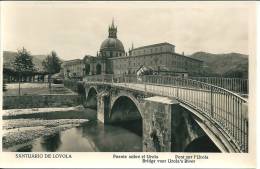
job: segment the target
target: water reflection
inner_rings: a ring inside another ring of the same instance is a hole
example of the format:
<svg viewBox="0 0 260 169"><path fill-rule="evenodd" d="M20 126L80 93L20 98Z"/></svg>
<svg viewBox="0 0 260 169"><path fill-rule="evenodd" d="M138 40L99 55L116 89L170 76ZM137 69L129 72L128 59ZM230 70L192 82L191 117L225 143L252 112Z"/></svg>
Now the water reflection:
<svg viewBox="0 0 260 169"><path fill-rule="evenodd" d="M31 145L31 149L23 147L21 150L36 152L44 152L48 151L55 152L55 151L60 152L93 152L97 151L106 152L142 152L142 137L139 135L131 131L126 129L119 126L111 125L105 125L102 123L95 121L89 121L82 126L70 129L66 131L61 132L51 136L43 137L34 141Z"/></svg>
<svg viewBox="0 0 260 169"><path fill-rule="evenodd" d="M62 142L61 143L60 133L56 133L56 134L49 136L44 136L42 139L41 145L46 151L50 152L54 152L61 146Z"/></svg>
<svg viewBox="0 0 260 169"><path fill-rule="evenodd" d="M33 147L32 145L26 145L22 147L18 149L17 148L17 152L31 152Z"/></svg>
<svg viewBox="0 0 260 169"><path fill-rule="evenodd" d="M128 130L136 134L141 137L142 137L142 131L143 133L142 126L142 119L136 119L138 120L125 121L113 123L111 125L115 126L119 126Z"/></svg>
<svg viewBox="0 0 260 169"><path fill-rule="evenodd" d="M105 152L115 152L119 151L128 152L132 152L130 151L137 152L142 151L142 137L136 133L120 126L112 125L104 125L101 123L94 121L93 121L85 125L82 129L82 133L83 137L90 138L91 138L100 151ZM131 123L128 125L132 125Z"/></svg>

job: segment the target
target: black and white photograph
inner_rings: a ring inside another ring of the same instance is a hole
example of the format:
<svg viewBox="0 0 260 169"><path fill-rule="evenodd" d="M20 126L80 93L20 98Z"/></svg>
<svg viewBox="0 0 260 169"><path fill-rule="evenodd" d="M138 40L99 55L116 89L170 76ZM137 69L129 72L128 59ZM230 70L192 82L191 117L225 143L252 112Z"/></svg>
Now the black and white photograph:
<svg viewBox="0 0 260 169"><path fill-rule="evenodd" d="M255 24L254 3L236 3L227 5L223 2L214 3L176 2L105 2L84 1L78 2L44 2L17 2L1 2L1 19L2 113L2 152L148 152L226 154L250 154L255 147L255 133L250 131L255 124L255 115L254 108L250 108L254 83L250 77L254 77L255 46L251 42L252 28Z"/></svg>

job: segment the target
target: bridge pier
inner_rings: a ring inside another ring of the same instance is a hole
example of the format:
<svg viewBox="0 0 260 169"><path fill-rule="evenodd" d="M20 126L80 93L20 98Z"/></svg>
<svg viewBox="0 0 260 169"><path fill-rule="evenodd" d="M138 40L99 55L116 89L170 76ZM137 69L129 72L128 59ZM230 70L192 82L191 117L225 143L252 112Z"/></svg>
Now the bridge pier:
<svg viewBox="0 0 260 169"><path fill-rule="evenodd" d="M196 147L197 148L202 151L218 151L208 138L206 135L196 122L194 118L190 112L182 107L176 99L172 98L157 96L145 98L142 106L143 112L143 152L183 152L192 150L196 151ZM199 140L193 144L193 140ZM208 150L207 146L211 146ZM201 145L206 143L208 145ZM198 143L201 139L202 141ZM203 147L197 147L201 146Z"/></svg>
<svg viewBox="0 0 260 169"><path fill-rule="evenodd" d="M174 110L174 105L178 104L178 101L174 99L170 99L167 97L162 97L156 96L154 97L146 98L143 105L143 112L144 116L143 121L143 151L146 152L171 152L172 143L171 136L171 115Z"/></svg>
<svg viewBox="0 0 260 169"><path fill-rule="evenodd" d="M103 123L104 123L104 124L108 122L110 111L111 110L110 105L110 96L108 92L105 91L103 92L98 93L97 98L97 119Z"/></svg>

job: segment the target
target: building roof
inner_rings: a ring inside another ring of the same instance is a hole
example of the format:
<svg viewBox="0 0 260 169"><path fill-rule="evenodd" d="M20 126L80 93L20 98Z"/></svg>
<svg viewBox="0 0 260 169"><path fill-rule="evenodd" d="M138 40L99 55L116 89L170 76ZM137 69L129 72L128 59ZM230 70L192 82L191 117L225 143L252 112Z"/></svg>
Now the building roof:
<svg viewBox="0 0 260 169"><path fill-rule="evenodd" d="M198 59L192 58L188 56L177 53L173 53L176 55L184 57L189 59L192 60L203 63L204 61Z"/></svg>
<svg viewBox="0 0 260 169"><path fill-rule="evenodd" d="M85 55L83 59L83 62L87 62L85 61L96 58L95 56L87 55Z"/></svg>
<svg viewBox="0 0 260 169"><path fill-rule="evenodd" d="M170 45L175 47L176 46L167 42L162 42L164 43L160 43L149 45L143 46L132 49L131 51L142 49L150 47L153 47L165 45Z"/></svg>
<svg viewBox="0 0 260 169"><path fill-rule="evenodd" d="M116 51L125 52L123 44L119 39L115 38L108 38L104 40L101 45L100 50L101 51L107 51L105 50L112 51Z"/></svg>
<svg viewBox="0 0 260 169"><path fill-rule="evenodd" d="M74 59L70 60L64 61L64 63L77 62L81 62L83 60L79 59Z"/></svg>
<svg viewBox="0 0 260 169"><path fill-rule="evenodd" d="M124 56L111 58L107 58L110 60L123 59L133 58L136 57L149 56L153 55L157 55L159 53L156 53L152 54L145 54L133 56ZM193 58L192 58L188 56L182 55L177 53L169 52L161 52L164 53L169 53L173 55L171 56L177 55L175 56L179 56L190 59L191 60L197 61L198 62L203 63L203 61Z"/></svg>
<svg viewBox="0 0 260 169"><path fill-rule="evenodd" d="M109 31L108 29L109 34L108 38L103 41L100 48L100 52L105 51L114 51L125 52L123 44L118 38L117 40L117 26L116 28L114 24L114 20L113 18L111 26L109 26Z"/></svg>
<svg viewBox="0 0 260 169"><path fill-rule="evenodd" d="M79 59L75 59L71 60L65 61L63 63L63 66L68 65L74 64L77 63L83 63L83 60Z"/></svg>

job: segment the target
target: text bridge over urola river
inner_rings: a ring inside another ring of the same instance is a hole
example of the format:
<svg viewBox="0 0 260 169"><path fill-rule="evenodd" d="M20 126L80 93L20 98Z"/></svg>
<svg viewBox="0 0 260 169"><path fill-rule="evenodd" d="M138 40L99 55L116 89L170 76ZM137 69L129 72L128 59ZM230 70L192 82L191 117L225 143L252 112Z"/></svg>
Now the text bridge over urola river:
<svg viewBox="0 0 260 169"><path fill-rule="evenodd" d="M235 147L235 152L248 152L248 102L246 98L244 98L237 94L226 89L207 83L185 78L179 78L167 76L158 76L146 75L141 77L131 76L124 76L118 77L111 75L98 75L96 76L88 76L84 78L84 83L100 85L109 85L113 87L117 87L134 90L155 95L175 98L179 101L181 105L195 111L198 116L202 116L212 122L210 125L214 124L214 127L218 129L228 142Z"/></svg>

